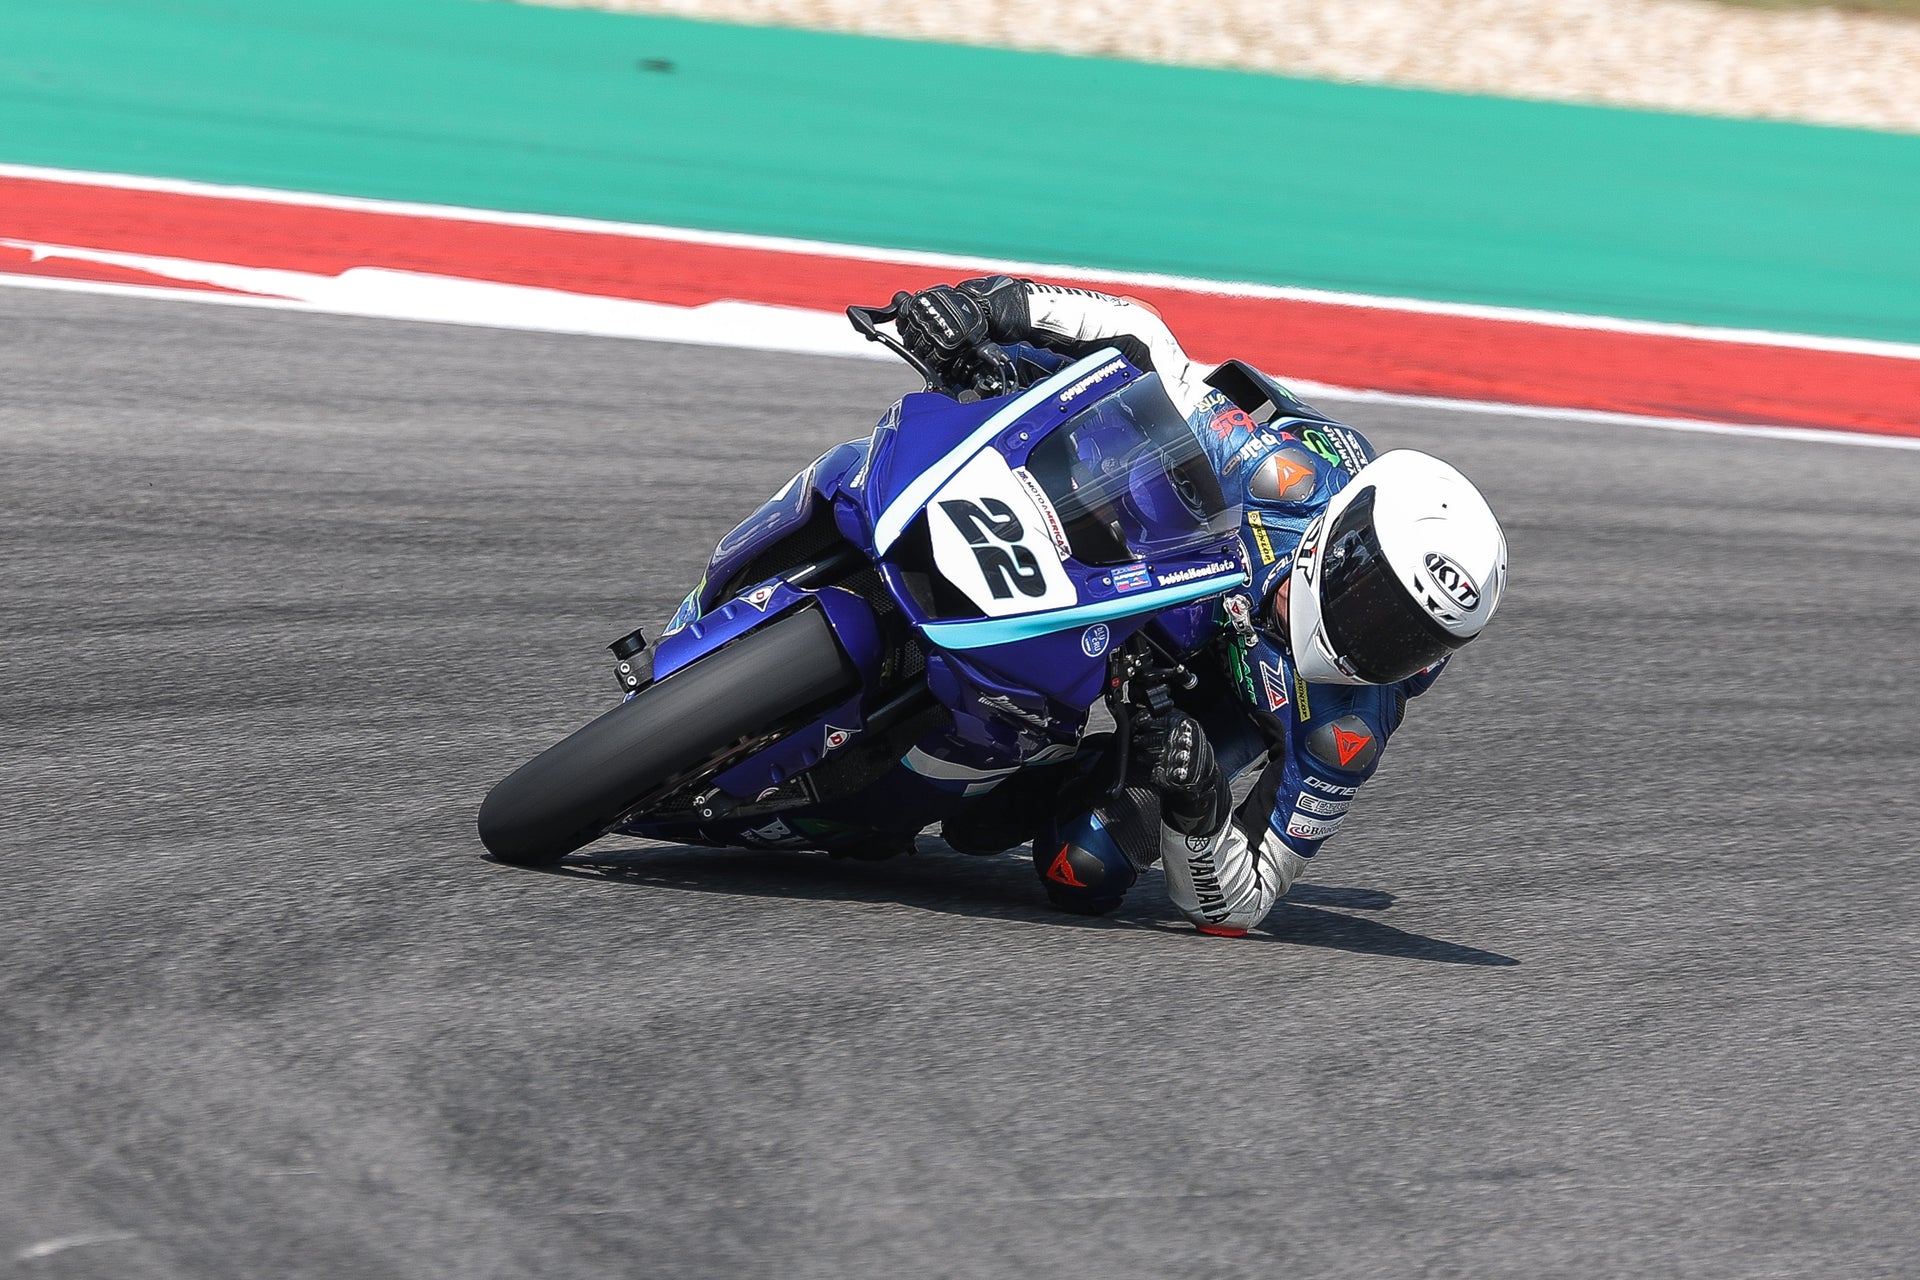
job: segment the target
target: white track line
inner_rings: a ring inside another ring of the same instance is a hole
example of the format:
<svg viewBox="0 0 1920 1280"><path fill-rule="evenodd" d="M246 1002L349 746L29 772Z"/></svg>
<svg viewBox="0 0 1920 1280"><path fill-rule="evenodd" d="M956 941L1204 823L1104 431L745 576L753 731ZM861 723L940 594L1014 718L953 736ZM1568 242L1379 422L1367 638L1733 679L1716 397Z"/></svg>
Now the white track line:
<svg viewBox="0 0 1920 1280"><path fill-rule="evenodd" d="M503 329L694 344L834 357L887 360L893 357L875 344L829 341L810 332L796 332L791 309L725 303L731 322L717 333L710 319L713 308L678 308L638 303L612 328L602 315L579 314L572 318L559 311L506 307L479 313L401 314L387 305L357 307L343 298L329 303L288 298L262 297L0 273L0 287L123 297ZM1287 384L1312 395L1364 402L1619 426L1909 450L1920 449L1920 438L1635 415L1603 411L1517 405L1340 387L1288 378ZM838 324L842 318L824 313L800 313ZM759 312L770 313L771 325L756 324ZM597 304L606 299L582 299Z"/></svg>
<svg viewBox="0 0 1920 1280"><path fill-rule="evenodd" d="M1477 304L1467 304L1184 277L1166 274L1101 270L1064 264L1036 263L652 225L341 196L128 175L0 163L0 176L93 186L489 224L572 231L748 249L1032 276L1062 276L1123 286L1147 286L1217 294L1569 328L1920 360L1920 344L1635 320Z"/></svg>
<svg viewBox="0 0 1920 1280"><path fill-rule="evenodd" d="M412 273L357 269L333 277L235 268L202 272L225 286L296 289L305 296L265 296L0 273L0 286L380 319L761 350L881 361L893 358L886 350L856 335L842 315L729 301L688 308L597 297L533 288Z"/></svg>
<svg viewBox="0 0 1920 1280"><path fill-rule="evenodd" d="M1372 403L1617 426L1907 450L1920 450L1920 437L1902 437L1837 429L1797 428L1628 414L1609 411L1519 405L1346 388L1285 378L1286 385L1309 395Z"/></svg>

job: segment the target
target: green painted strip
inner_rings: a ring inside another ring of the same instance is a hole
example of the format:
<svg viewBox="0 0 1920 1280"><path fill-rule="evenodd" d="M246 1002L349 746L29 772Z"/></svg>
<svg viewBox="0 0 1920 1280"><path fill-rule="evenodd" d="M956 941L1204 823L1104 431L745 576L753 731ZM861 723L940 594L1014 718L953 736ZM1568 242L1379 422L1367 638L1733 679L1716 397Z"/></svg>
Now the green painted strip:
<svg viewBox="0 0 1920 1280"><path fill-rule="evenodd" d="M1920 137L1576 107L461 0L0 0L0 160L1297 285L1677 321L1920 341ZM671 72L640 70L642 59L670 59Z"/></svg>

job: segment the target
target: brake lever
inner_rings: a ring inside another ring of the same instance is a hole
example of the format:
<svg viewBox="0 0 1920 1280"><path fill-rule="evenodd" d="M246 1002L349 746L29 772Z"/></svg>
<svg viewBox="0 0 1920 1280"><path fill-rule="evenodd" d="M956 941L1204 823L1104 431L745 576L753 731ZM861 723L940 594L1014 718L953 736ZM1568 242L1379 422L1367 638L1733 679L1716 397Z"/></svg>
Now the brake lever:
<svg viewBox="0 0 1920 1280"><path fill-rule="evenodd" d="M910 295L900 292L887 307L879 308L873 307L849 306L846 310L847 317L856 330L869 340L882 344L904 361L933 388L942 384L932 368L896 337L880 329L880 324L898 321L903 303Z"/></svg>

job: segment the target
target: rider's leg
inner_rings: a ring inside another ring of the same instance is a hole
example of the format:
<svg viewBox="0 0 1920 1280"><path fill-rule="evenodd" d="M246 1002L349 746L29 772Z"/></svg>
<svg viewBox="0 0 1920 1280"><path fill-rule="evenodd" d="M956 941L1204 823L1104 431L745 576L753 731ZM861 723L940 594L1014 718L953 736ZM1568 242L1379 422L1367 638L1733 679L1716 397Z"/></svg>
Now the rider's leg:
<svg viewBox="0 0 1920 1280"><path fill-rule="evenodd" d="M942 822L941 837L956 851L972 855L991 855L1026 844L1034 839L1054 815L1062 787L1076 775L1073 761L1023 768L986 793L968 799Z"/></svg>

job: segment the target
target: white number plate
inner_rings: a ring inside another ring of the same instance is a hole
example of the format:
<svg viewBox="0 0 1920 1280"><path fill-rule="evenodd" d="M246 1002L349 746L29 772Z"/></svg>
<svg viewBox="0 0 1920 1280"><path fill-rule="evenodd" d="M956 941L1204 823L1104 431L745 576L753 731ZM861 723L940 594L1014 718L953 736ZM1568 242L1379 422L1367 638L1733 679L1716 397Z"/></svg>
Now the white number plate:
<svg viewBox="0 0 1920 1280"><path fill-rule="evenodd" d="M988 616L1001 617L1077 605L1078 596L1065 571L1040 508L1019 483L1001 455L990 447L978 454L937 491L927 508L934 559L939 570Z"/></svg>

